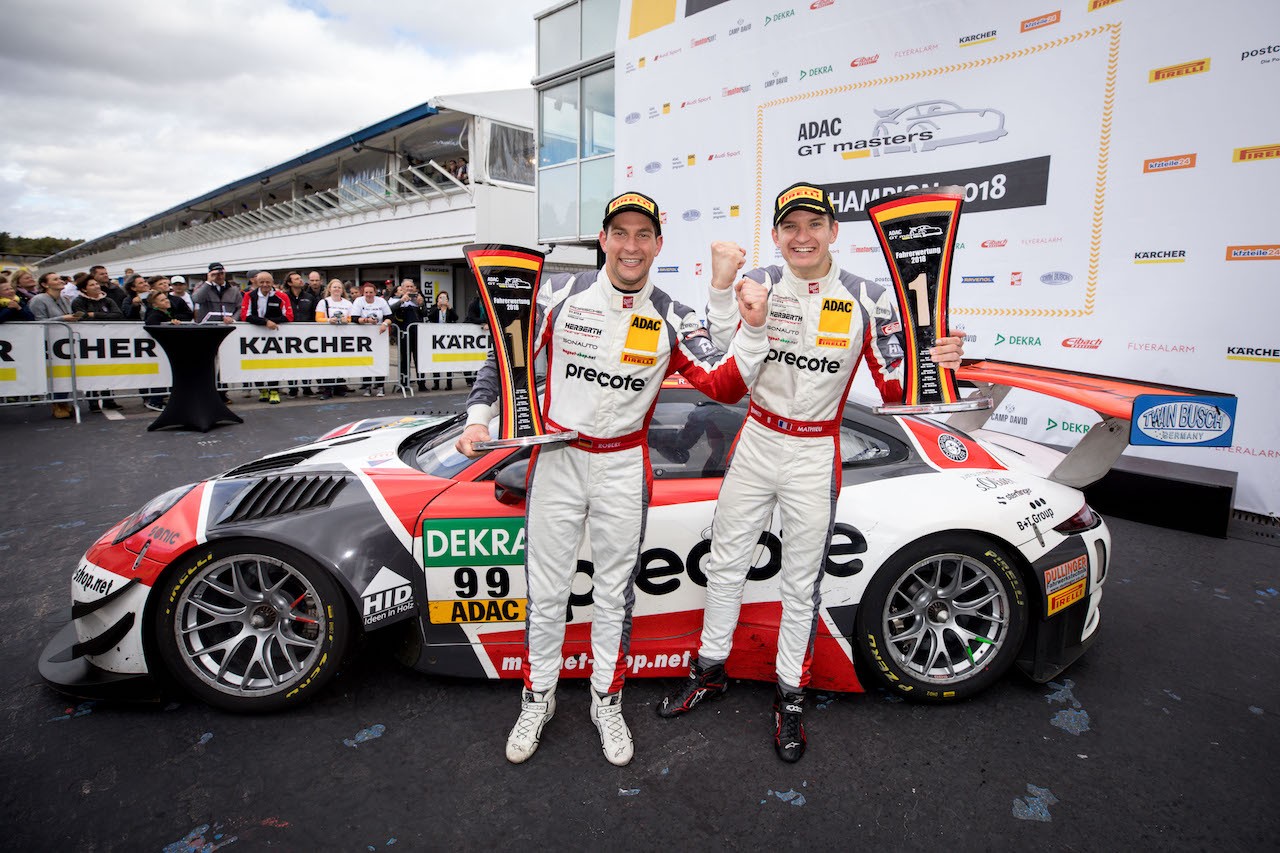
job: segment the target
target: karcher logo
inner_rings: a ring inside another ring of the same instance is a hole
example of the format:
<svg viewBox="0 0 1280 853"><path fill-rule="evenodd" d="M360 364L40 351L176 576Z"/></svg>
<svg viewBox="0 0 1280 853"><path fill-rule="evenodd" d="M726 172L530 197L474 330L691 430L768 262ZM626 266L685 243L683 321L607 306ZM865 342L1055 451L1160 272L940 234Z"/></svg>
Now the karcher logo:
<svg viewBox="0 0 1280 853"><path fill-rule="evenodd" d="M1236 163L1280 159L1280 144L1240 148L1234 149L1232 161Z"/></svg>
<svg viewBox="0 0 1280 853"><path fill-rule="evenodd" d="M1206 58L1161 68L1154 69L1149 72L1149 83L1158 82L1210 71L1210 58Z"/></svg>
<svg viewBox="0 0 1280 853"><path fill-rule="evenodd" d="M1186 259L1186 250L1157 250L1155 251L1139 251L1134 253L1134 264L1183 263Z"/></svg>

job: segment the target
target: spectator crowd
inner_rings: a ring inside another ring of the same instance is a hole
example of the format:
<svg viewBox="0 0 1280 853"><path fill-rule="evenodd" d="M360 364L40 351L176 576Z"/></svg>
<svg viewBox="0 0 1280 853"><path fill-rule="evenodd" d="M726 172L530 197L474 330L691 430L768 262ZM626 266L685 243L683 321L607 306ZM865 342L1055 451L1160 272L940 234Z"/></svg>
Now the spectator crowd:
<svg viewBox="0 0 1280 853"><path fill-rule="evenodd" d="M410 360L417 369L415 324L423 322L458 322L447 292L437 292L434 304L429 304L413 280L356 283L335 278L326 283L320 271L284 273L279 286L272 271L249 270L243 284L236 283L221 262L209 263L205 281L189 283L184 275L141 275L128 268L120 279L113 279L101 264L67 279L56 271L36 275L28 268L0 271L0 323L17 322L135 321L146 325L194 323L248 323L276 330L282 323L301 322L374 325L382 335L397 329L399 384L407 388L411 384ZM283 397L316 396L324 399L353 393L343 379L316 382L290 381ZM386 376L366 376L358 389L365 396L384 397ZM282 401L282 389L274 384L255 387L260 402L277 404ZM157 411L164 410L163 389L141 389L145 407ZM108 393L90 395L90 410L120 408ZM70 418L72 411L65 395L54 395L53 417ZM418 390L427 391L424 378L417 380ZM434 376L433 390L438 389L441 376ZM452 389L452 376L446 374L447 389ZM465 180L464 160L459 167Z"/></svg>

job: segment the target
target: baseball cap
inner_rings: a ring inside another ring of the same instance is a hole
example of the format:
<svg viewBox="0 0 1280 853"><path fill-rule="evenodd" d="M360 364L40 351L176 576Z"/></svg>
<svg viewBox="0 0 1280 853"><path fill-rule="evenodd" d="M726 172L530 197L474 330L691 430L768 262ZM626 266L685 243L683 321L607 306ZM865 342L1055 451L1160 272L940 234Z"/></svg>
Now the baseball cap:
<svg viewBox="0 0 1280 853"><path fill-rule="evenodd" d="M774 227L790 213L796 210L806 210L835 217L835 213L826 191L812 183L800 182L785 189L777 196L773 221Z"/></svg>
<svg viewBox="0 0 1280 853"><path fill-rule="evenodd" d="M209 272L221 270L226 270L222 263L218 262L213 262L208 265L208 270Z"/></svg>
<svg viewBox="0 0 1280 853"><path fill-rule="evenodd" d="M187 283L185 277L181 275L175 275L170 278L170 284L179 283L183 284Z"/></svg>
<svg viewBox="0 0 1280 853"><path fill-rule="evenodd" d="M656 235L661 237L661 226L659 210L657 204L652 198L637 192L624 192L611 200L607 203L603 226L606 230L613 217L623 212L632 211L639 212L650 218L654 225Z"/></svg>

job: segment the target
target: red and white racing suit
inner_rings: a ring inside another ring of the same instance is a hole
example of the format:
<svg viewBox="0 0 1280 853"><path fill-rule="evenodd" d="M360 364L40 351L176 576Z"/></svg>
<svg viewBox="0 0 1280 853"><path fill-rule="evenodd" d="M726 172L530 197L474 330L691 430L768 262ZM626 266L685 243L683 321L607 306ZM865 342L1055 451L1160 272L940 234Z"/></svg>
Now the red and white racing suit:
<svg viewBox="0 0 1280 853"><path fill-rule="evenodd" d="M727 403L744 396L766 355L768 343L764 328L744 327L722 351L715 348L693 310L676 302L650 282L636 293L622 293L603 273L559 274L547 277L539 288L534 346L548 354L543 410L547 427L579 431L578 440L535 449L526 514L526 575L528 590L525 685L538 693L555 687L560 670L568 600L585 525L589 530L593 568L592 687L599 693L614 693L623 685L636 578L652 479L647 443L648 426L662 379L676 371L709 396ZM498 397L497 373L491 359L479 373L468 403L468 424L491 422Z"/></svg>
<svg viewBox="0 0 1280 853"><path fill-rule="evenodd" d="M767 326L770 351L752 389L748 416L739 434L717 504L708 563L705 616L698 659L701 665L723 663L729 656L753 550L778 505L782 527L781 582L782 615L779 627L776 667L779 685L789 693L806 687L823 577L841 479L839 431L844 403L859 361L864 357L885 400L900 400L902 353L896 304L892 290L842 271L833 263L830 272L819 281L800 280L787 268L772 266L745 274L772 288ZM732 338L739 321L731 290L712 290L707 313L714 341L722 346Z"/></svg>

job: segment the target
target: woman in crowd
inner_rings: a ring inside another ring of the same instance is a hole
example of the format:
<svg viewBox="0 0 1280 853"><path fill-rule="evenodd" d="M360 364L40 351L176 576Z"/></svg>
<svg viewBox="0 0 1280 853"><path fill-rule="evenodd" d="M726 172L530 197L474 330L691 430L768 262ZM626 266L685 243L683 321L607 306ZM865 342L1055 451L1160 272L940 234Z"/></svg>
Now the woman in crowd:
<svg viewBox="0 0 1280 853"><path fill-rule="evenodd" d="M149 280L153 287L144 302L146 309L143 321L145 326L155 326L171 324L180 325L182 321L176 318L171 310L172 305L169 293L169 280L162 275ZM158 412L163 411L165 402L160 393L161 389L149 388L142 390L145 408ZM164 287L156 287L157 283Z"/></svg>
<svg viewBox="0 0 1280 853"><path fill-rule="evenodd" d="M428 312L424 322L433 323L456 323L458 320L456 312L451 306L448 292L442 290L437 293L435 305ZM432 390L439 390L440 374L433 372L433 379ZM445 374L447 390L452 390L452 373Z"/></svg>
<svg viewBox="0 0 1280 853"><path fill-rule="evenodd" d="M146 309L146 296L150 289L147 278L139 274L133 274L127 278L124 285L125 296L119 303L124 320L143 320Z"/></svg>
<svg viewBox="0 0 1280 853"><path fill-rule="evenodd" d="M351 323L352 303L344 297L344 283L336 278L328 283L327 295L316 304L314 317L316 322L342 324ZM330 399L335 392L340 396L345 395L348 390L341 379L323 380L319 396L323 399Z"/></svg>
<svg viewBox="0 0 1280 853"><path fill-rule="evenodd" d="M29 307L36 321L54 321L71 322L79 319L73 312L71 301L65 294L65 283L61 275L55 272L46 272L39 278L38 287L42 290L31 301ZM69 396L64 392L56 392L52 405L52 415L59 419L69 418L72 414L71 405L63 401Z"/></svg>
<svg viewBox="0 0 1280 853"><path fill-rule="evenodd" d="M120 306L103 292L101 283L95 279L85 278L82 294L72 302L72 312L80 314L85 321L108 321L121 320L123 316ZM120 405L103 392L88 392L87 396L92 398L89 403L90 411L96 411L101 397L101 406L110 409L119 409Z"/></svg>
<svg viewBox="0 0 1280 853"><path fill-rule="evenodd" d="M392 311L386 300L377 294L377 286L371 282L365 282L362 288L362 296L353 303L352 313L358 323L366 325L378 325L379 334L385 334L392 324ZM364 396L374 396L383 397L385 392L381 376L364 377L362 388Z"/></svg>
<svg viewBox="0 0 1280 853"><path fill-rule="evenodd" d="M18 320L34 320L32 312L23 304L12 281L2 281L0 285L0 323Z"/></svg>
<svg viewBox="0 0 1280 853"><path fill-rule="evenodd" d="M9 280L14 286L18 296L24 304L29 306L30 301L40 292L34 275L29 269L20 268L9 276Z"/></svg>

